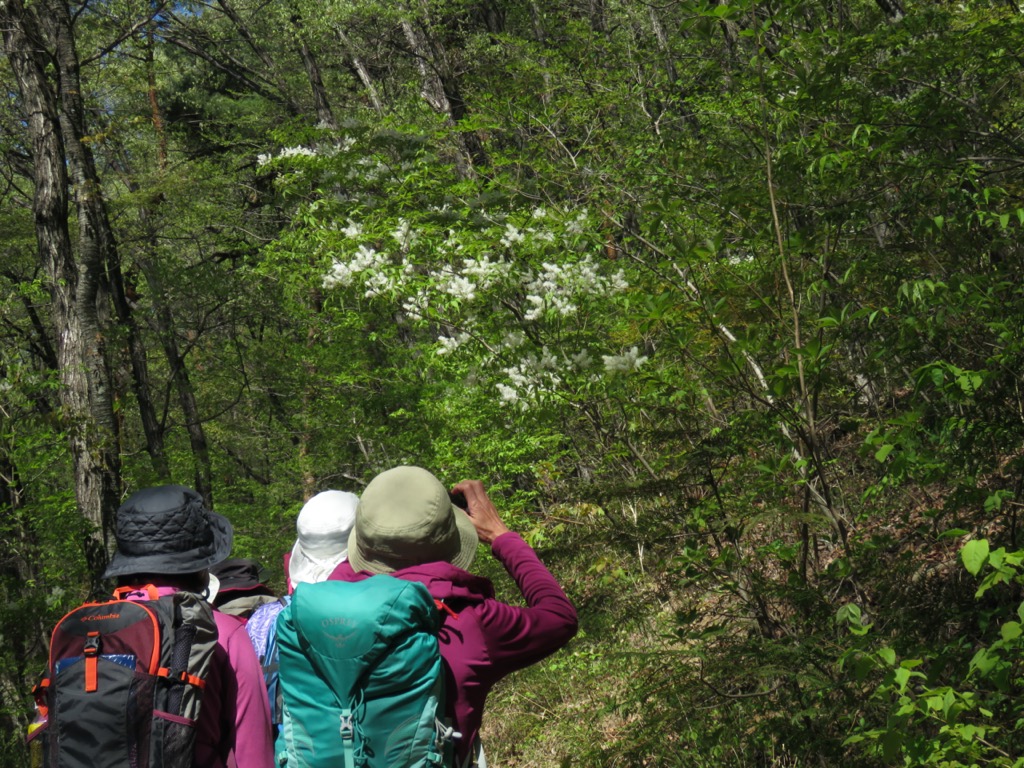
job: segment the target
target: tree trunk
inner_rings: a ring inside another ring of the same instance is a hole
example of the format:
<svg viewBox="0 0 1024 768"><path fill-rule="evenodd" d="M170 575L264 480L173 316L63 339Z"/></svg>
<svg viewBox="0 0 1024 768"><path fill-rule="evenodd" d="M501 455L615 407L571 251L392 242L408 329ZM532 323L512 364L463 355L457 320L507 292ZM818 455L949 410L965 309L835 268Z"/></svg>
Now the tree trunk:
<svg viewBox="0 0 1024 768"><path fill-rule="evenodd" d="M299 42L299 50L314 99L314 104L319 124L333 130L337 129L338 125L330 105L322 78L321 71L316 59L307 42L301 17L297 12L293 12L290 19Z"/></svg>
<svg viewBox="0 0 1024 768"><path fill-rule="evenodd" d="M414 9L407 7L408 13L402 21L403 30L421 75L423 97L434 110L446 116L448 122L454 129L459 146L455 162L460 175L464 178L471 178L475 176L474 166L487 165L487 158L479 139L472 131L459 131L459 123L468 113L458 81L452 69L448 54L441 41L429 35L428 9L421 3L423 16L421 25Z"/></svg>
<svg viewBox="0 0 1024 768"><path fill-rule="evenodd" d="M377 114L384 114L383 104L366 64L357 54L348 36L339 26L335 31L336 35L350 57L352 66L367 92L369 98Z"/></svg>
<svg viewBox="0 0 1024 768"><path fill-rule="evenodd" d="M194 390L185 362L185 354L181 352L177 339L175 317L165 297L163 279L156 264L148 258L138 258L138 262L145 277L154 307L154 320L168 364L183 416L194 460L194 488L209 506L213 507L212 472L208 443Z"/></svg>
<svg viewBox="0 0 1024 768"><path fill-rule="evenodd" d="M34 192L33 207L39 258L49 280L60 378L60 396L74 469L76 497L80 512L94 525L98 543L105 544L119 496L120 468L111 397L95 301L102 273L102 261L95 240L81 243L80 263L75 261L68 225L68 169L73 164L66 153L66 138L63 134L58 93L46 75L48 67L55 62L60 72L75 55L74 49L60 50L70 42L66 34L56 34L58 60L52 62L39 20L18 0L7 0L0 5L0 18L5 50L15 76L32 144ZM90 546L86 552L97 575L106 564L106 546ZM77 86L62 80L60 96ZM51 10L46 11L47 23L60 27ZM85 189L79 195L97 194L99 190Z"/></svg>

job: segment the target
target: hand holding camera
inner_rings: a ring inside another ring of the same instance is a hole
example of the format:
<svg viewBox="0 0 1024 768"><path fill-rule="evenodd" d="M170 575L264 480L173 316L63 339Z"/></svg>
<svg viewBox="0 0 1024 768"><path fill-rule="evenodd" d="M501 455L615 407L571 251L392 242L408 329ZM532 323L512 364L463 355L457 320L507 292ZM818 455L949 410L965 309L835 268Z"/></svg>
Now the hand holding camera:
<svg viewBox="0 0 1024 768"><path fill-rule="evenodd" d="M480 541L489 545L497 538L510 530L501 520L500 516L495 506L486 493L483 483L478 480L463 480L451 489L450 494L453 504L464 509L476 529Z"/></svg>

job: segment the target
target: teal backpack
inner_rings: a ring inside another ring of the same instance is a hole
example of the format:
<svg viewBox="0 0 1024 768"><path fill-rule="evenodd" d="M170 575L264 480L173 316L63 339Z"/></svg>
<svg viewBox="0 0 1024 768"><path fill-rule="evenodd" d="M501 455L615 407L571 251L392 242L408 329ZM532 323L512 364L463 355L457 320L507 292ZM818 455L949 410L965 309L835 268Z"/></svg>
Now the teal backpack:
<svg viewBox="0 0 1024 768"><path fill-rule="evenodd" d="M284 713L282 734L277 748L277 764L291 768L427 768L454 764L452 739L459 736L444 724L444 676L437 635L442 620L439 608L424 585L382 574L357 582L330 581L298 585L288 606L282 610L277 623L279 678Z"/></svg>

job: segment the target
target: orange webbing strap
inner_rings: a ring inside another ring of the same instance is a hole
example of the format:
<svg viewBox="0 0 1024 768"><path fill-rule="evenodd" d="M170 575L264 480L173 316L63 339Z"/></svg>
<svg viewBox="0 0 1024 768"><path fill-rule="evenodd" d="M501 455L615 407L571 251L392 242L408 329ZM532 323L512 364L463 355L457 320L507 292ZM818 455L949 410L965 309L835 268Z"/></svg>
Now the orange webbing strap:
<svg viewBox="0 0 1024 768"><path fill-rule="evenodd" d="M99 632L93 631L88 633L84 650L85 660L85 692L95 692L98 687L98 666L99 644Z"/></svg>
<svg viewBox="0 0 1024 768"><path fill-rule="evenodd" d="M437 608L443 612L447 614L456 620L459 618L459 614L451 609L448 605L441 600L434 599L434 601Z"/></svg>
<svg viewBox="0 0 1024 768"><path fill-rule="evenodd" d="M151 583L146 585L137 587L131 586L124 586L116 588L113 593L114 597L120 600L125 598L125 596L134 592L146 592L148 599L154 601L159 599L159 593L157 587Z"/></svg>
<svg viewBox="0 0 1024 768"><path fill-rule="evenodd" d="M156 671L158 676L181 682L190 684L201 689L205 688L206 683L205 679L189 674L185 670L175 673L168 668L161 667Z"/></svg>
<svg viewBox="0 0 1024 768"><path fill-rule="evenodd" d="M39 683L33 687L32 692L33 698L35 702L37 710L42 717L46 718L48 714L48 707L46 704L46 692L50 685L50 678L44 677Z"/></svg>

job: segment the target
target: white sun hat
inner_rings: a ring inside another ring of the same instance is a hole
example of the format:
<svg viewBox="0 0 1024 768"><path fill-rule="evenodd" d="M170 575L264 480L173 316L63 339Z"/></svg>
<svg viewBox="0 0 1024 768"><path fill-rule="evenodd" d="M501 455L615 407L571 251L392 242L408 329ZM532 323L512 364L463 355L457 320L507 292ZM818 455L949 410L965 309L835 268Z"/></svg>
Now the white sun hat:
<svg viewBox="0 0 1024 768"><path fill-rule="evenodd" d="M348 538L354 524L358 497L353 493L335 490L327 490L315 495L307 501L299 513L296 524L298 536L292 550L288 566L289 585L292 591L298 583L313 583L325 580L336 567L348 557Z"/></svg>

